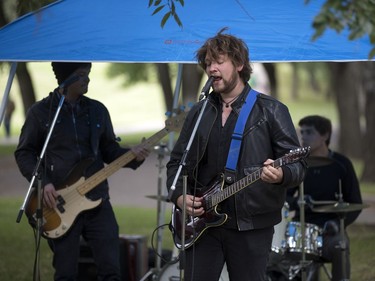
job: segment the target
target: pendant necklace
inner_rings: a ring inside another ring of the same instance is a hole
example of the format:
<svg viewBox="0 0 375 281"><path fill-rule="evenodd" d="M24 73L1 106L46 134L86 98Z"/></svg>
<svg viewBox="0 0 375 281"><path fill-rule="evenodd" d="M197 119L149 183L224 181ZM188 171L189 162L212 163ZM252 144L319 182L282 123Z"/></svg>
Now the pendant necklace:
<svg viewBox="0 0 375 281"><path fill-rule="evenodd" d="M232 103L240 96L238 95L232 99L228 102L225 102L222 98L223 103L224 103L226 108L229 108Z"/></svg>

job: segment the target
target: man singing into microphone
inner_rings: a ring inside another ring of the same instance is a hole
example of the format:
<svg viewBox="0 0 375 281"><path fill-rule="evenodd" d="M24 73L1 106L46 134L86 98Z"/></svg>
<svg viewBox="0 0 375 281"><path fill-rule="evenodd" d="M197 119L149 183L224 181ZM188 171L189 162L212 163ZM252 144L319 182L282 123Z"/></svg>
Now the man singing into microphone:
<svg viewBox="0 0 375 281"><path fill-rule="evenodd" d="M89 75L91 68L91 63L75 63L53 62L52 67L59 86L44 99L34 104L28 111L21 133L18 146L15 153L16 160L21 172L29 181L32 179L35 168L50 129L54 117L63 94L65 98L53 130L39 171L42 193L43 210L56 207L59 202L59 212L63 212L68 203L82 202L71 197L63 198L58 197L58 190L74 184L70 177L72 170L87 159L91 159L90 163L77 176L87 178L104 168L105 163L110 163L130 149L120 147L116 139L108 110L101 102L83 96L88 91ZM101 200L101 204L93 209L85 210L79 213L70 229L63 236L47 240L54 254L53 263L55 271L54 280L77 280L77 274L81 235L92 249L94 259L98 270L98 280L120 280L119 237L118 225L110 202L108 182L104 180L86 194L87 198L94 201ZM136 158L125 166L136 170L143 162L150 152L139 145L130 148ZM52 218L45 216L47 221Z"/></svg>
<svg viewBox="0 0 375 281"><path fill-rule="evenodd" d="M218 281L225 262L231 281L266 281L266 265L271 248L274 226L281 221L281 209L284 205L287 188L297 185L303 180L305 172L305 163L300 161L275 168L271 163L276 159L281 157L300 146L296 131L286 106L273 98L253 91L248 83L252 72L249 60L248 48L242 40L226 33L224 29L213 37L208 39L196 53L197 61L209 77L213 76L212 92L208 96L208 102L190 150L186 158L186 170L177 181L171 200L179 209L183 208L182 175L187 174L188 195L186 197L186 211L189 216L205 216L207 211L200 195L212 187L210 183L221 174L225 174L224 188L256 171L261 171L260 180L245 188L226 199L217 206L217 211L228 216L224 224L207 228L194 244L186 249L186 263L184 267L185 281ZM203 104L203 100L194 105L187 117L167 165L167 188L171 187ZM240 114L246 103L250 103L248 98L255 100L251 110L242 120L245 124L242 134L240 150L234 173L227 177L227 163L233 133Z"/></svg>

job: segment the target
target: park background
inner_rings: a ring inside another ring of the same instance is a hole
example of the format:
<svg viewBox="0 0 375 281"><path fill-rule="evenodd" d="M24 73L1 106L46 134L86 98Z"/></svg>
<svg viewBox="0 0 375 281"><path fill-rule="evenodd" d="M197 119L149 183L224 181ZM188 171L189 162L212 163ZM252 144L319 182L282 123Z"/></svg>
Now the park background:
<svg viewBox="0 0 375 281"><path fill-rule="evenodd" d="M15 164L13 154L24 119L24 112L17 83L13 83L10 96L16 103L16 110L12 119L12 130L10 139L5 138L3 127L0 134L0 225L2 229L0 233L0 251L3 255L0 260L0 280L30 280L32 275L35 250L33 232L25 217L19 223L15 221L27 190L28 184L19 173ZM125 144L137 144L143 136L149 137L165 127L164 122L168 118L161 88L155 76L150 78L148 82L141 82L124 88L123 77L108 78L108 63L94 63L90 77L88 96L97 99L107 106L110 112L115 131ZM146 197L157 194L159 177L161 177L163 192L165 192L164 175L165 171L164 166L168 158L166 154L161 162L155 149L143 167L136 171L121 170L109 178L112 199L120 227L120 233L130 235L140 235L146 237L149 249L155 246L154 236L157 225L157 201ZM298 120L305 115L314 114L323 115L331 119L335 128L337 128L337 111L334 100L326 95L326 84L324 71L318 72L321 92L312 90L308 73L300 73L300 91L297 99L291 95L293 65L288 63L277 65L278 89L280 100L288 106L293 120L297 127ZM370 183L361 183L361 188L365 202L370 204L370 208L363 210L363 218L349 228L352 253L352 280L374 280L375 274L373 253L375 249L374 202L374 185ZM28 64L38 101L57 86L50 64L46 62ZM43 238L41 245L41 280L52 280L51 254ZM254 87L268 91L267 79L260 78L262 71L257 69L251 82ZM173 250L173 244L169 230L163 227L163 249ZM8 67L4 64L0 77L0 86L2 90L7 80ZM163 202L164 222L169 223L171 204ZM352 159L359 176L362 168L361 160ZM336 147L337 130L333 136L333 147ZM168 137L160 142L167 143ZM160 168L163 175L158 174Z"/></svg>

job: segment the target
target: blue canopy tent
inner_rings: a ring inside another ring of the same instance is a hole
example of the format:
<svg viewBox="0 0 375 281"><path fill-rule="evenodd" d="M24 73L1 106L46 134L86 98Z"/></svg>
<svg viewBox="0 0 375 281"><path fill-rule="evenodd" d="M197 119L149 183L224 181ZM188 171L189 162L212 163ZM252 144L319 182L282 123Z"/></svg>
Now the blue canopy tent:
<svg viewBox="0 0 375 281"><path fill-rule="evenodd" d="M13 62L0 111L3 112L16 67L16 63L22 61L60 61L125 62L195 63L194 56L195 51L207 38L212 36L223 27L229 27L229 32L241 38L248 44L252 62L291 62L314 61L353 61L366 60L371 47L368 37L351 42L347 38L347 33L338 34L329 30L318 40L312 43L311 38L314 31L311 26L314 17L318 12L325 0L316 0L307 5L301 0L286 1L278 0L253 1L249 0L187 0L184 7L176 4L178 14L184 26L180 28L171 16L163 29L160 25L164 11L152 16L153 8L148 8L148 0L60 0L37 11L23 16L0 29L0 61Z"/></svg>

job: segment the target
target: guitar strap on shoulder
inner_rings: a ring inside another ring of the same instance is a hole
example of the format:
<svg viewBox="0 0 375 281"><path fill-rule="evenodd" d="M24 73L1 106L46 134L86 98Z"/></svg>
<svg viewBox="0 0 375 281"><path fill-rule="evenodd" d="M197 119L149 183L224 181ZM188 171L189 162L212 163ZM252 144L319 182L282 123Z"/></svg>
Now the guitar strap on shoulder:
<svg viewBox="0 0 375 281"><path fill-rule="evenodd" d="M242 108L241 108L239 117L238 117L234 131L232 135L231 143L228 155L227 160L225 171L225 179L227 183L233 183L235 179L235 175L239 154L243 137L243 132L248 118L257 98L258 92L252 89L251 89Z"/></svg>

